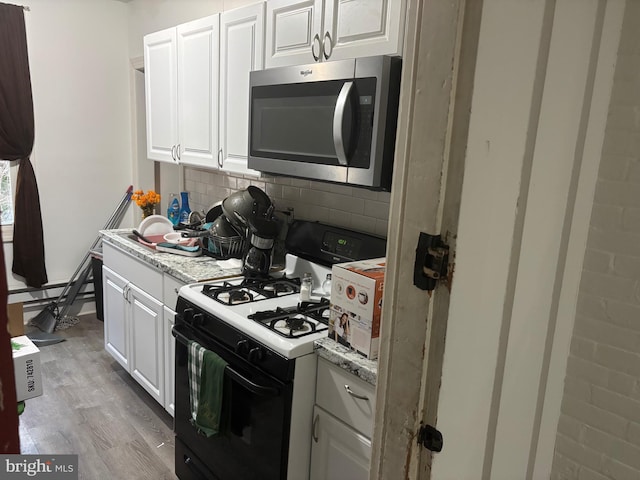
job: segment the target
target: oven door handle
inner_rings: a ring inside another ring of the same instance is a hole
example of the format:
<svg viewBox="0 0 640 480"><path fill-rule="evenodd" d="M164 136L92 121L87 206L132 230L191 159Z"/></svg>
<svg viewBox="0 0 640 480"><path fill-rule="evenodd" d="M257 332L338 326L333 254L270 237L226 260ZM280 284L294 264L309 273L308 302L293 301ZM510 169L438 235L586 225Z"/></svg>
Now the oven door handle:
<svg viewBox="0 0 640 480"><path fill-rule="evenodd" d="M253 393L262 396L278 396L280 392L278 388L274 387L261 385L249 380L231 367L227 365L224 372L232 379L246 388ZM179 331L175 325L172 329L172 335L183 345L188 346L191 340Z"/></svg>

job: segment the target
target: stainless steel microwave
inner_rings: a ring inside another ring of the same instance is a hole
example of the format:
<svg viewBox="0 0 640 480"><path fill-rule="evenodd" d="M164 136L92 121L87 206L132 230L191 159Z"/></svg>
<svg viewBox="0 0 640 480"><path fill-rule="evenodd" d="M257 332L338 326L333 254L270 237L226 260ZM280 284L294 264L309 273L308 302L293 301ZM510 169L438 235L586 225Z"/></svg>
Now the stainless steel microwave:
<svg viewBox="0 0 640 480"><path fill-rule="evenodd" d="M379 190L390 190L399 99L401 62L399 57L377 56L255 71L250 72L249 153L248 168L271 174L347 184Z"/></svg>

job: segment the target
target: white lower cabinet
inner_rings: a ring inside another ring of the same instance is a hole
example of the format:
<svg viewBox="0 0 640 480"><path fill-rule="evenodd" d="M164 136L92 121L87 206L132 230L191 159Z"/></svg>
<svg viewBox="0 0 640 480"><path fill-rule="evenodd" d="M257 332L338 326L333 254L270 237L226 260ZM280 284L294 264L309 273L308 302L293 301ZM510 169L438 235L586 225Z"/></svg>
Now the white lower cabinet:
<svg viewBox="0 0 640 480"><path fill-rule="evenodd" d="M130 373L147 392L157 401L163 405L164 399L164 337L163 304L131 283L127 291L128 300L130 304L130 328L131 340L130 363Z"/></svg>
<svg viewBox="0 0 640 480"><path fill-rule="evenodd" d="M127 370L129 370L129 333L128 303L125 299L125 290L129 282L105 266L103 266L103 277L104 325L104 335L105 349Z"/></svg>
<svg viewBox="0 0 640 480"><path fill-rule="evenodd" d="M321 358L318 363L316 394L316 404L314 408L310 476L310 480L367 480L369 476L369 467L371 456L371 438L373 426L373 416L375 409L375 387Z"/></svg>
<svg viewBox="0 0 640 480"><path fill-rule="evenodd" d="M182 283L112 245L105 242L103 246L103 256L104 338L105 348L149 394L174 416L174 361L175 343L171 333L175 315L175 306L178 290Z"/></svg>
<svg viewBox="0 0 640 480"><path fill-rule="evenodd" d="M371 441L359 433L320 408L316 406L314 410L314 442L312 449L310 480L369 480L369 466L371 455Z"/></svg>

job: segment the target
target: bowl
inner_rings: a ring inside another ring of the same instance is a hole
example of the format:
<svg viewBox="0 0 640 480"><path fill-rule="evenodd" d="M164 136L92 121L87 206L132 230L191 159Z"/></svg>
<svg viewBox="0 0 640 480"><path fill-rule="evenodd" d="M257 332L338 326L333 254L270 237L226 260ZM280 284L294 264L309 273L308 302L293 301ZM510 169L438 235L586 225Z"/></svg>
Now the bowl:
<svg viewBox="0 0 640 480"><path fill-rule="evenodd" d="M185 243L189 240L188 238L184 238L182 237L180 232L171 232L164 234L163 238L167 242L176 244L181 243Z"/></svg>

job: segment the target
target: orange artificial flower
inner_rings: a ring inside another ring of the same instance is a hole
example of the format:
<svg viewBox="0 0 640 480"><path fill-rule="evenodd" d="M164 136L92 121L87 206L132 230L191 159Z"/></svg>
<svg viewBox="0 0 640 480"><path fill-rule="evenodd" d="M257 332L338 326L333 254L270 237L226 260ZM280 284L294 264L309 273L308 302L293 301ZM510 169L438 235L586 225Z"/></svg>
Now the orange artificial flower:
<svg viewBox="0 0 640 480"><path fill-rule="evenodd" d="M161 198L160 194L159 194L152 190L150 190L145 193L141 190L137 190L133 192L131 199L135 201L138 206L142 208L149 207L159 203Z"/></svg>

